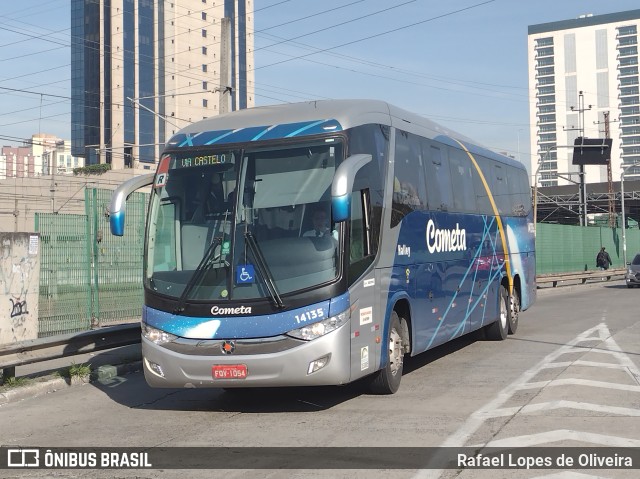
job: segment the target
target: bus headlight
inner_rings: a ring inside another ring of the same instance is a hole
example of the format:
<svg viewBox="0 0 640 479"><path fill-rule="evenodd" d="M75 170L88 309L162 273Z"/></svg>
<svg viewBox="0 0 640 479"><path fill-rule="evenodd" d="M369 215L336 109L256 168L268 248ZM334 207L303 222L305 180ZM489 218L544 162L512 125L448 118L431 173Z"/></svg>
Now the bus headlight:
<svg viewBox="0 0 640 479"><path fill-rule="evenodd" d="M141 325L142 336L148 340L156 344L162 344L173 341L179 337L161 330L150 326L146 323L142 322Z"/></svg>
<svg viewBox="0 0 640 479"><path fill-rule="evenodd" d="M337 329L347 322L349 318L349 310L347 310L342 313L324 320L290 331L286 334L295 338L310 341L318 338L328 333Z"/></svg>

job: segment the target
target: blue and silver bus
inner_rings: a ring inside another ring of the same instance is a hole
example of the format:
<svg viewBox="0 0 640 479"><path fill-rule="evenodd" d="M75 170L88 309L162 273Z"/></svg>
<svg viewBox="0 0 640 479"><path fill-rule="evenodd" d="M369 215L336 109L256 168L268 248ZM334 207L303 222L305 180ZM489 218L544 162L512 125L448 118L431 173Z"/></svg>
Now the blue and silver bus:
<svg viewBox="0 0 640 479"><path fill-rule="evenodd" d="M110 207L111 232L123 235L126 196L145 185L151 188L144 252L144 301L142 317L142 347L145 378L152 387L249 387L341 385L363 378L375 393L394 394L400 385L405 355L415 355L481 328L489 340L503 340L517 329L519 313L532 305L536 296L534 223L527 171L520 163L484 148L424 118L378 100L331 100L251 108L199 121L177 132L165 145L156 173L133 178L115 190Z"/></svg>

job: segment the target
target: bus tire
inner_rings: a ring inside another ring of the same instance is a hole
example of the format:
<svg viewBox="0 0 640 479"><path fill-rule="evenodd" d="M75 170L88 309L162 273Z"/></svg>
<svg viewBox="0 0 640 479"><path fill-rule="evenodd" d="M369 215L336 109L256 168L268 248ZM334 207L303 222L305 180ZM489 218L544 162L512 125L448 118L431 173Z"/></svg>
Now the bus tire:
<svg viewBox="0 0 640 479"><path fill-rule="evenodd" d="M486 339L493 341L500 341L507 338L509 326L508 325L508 320L510 304L508 292L505 287L501 284L499 295L499 312L498 319L494 322L486 326L485 327L485 333Z"/></svg>
<svg viewBox="0 0 640 479"><path fill-rule="evenodd" d="M514 287L512 294L509 298L508 325L508 334L512 335L516 333L518 325L519 319L520 307L520 303L519 294Z"/></svg>
<svg viewBox="0 0 640 479"><path fill-rule="evenodd" d="M399 388L402 376L404 352L400 319L397 313L393 311L391 317L388 333L385 344L387 343L389 359L386 366L373 374L369 386L371 392L379 395L396 393Z"/></svg>

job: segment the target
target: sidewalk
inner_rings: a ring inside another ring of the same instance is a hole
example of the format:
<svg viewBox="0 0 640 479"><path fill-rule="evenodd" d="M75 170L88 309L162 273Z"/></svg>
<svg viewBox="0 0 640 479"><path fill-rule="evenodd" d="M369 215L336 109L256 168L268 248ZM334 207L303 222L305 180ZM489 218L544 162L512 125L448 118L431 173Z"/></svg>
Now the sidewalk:
<svg viewBox="0 0 640 479"><path fill-rule="evenodd" d="M52 392L73 386L100 380L104 380L127 373L141 370L141 344L135 344L126 346L89 353L85 353L52 360L39 362L16 367L15 373L18 384L13 386L0 386L0 405ZM90 365L91 375L87 377L68 377L68 368L73 365Z"/></svg>

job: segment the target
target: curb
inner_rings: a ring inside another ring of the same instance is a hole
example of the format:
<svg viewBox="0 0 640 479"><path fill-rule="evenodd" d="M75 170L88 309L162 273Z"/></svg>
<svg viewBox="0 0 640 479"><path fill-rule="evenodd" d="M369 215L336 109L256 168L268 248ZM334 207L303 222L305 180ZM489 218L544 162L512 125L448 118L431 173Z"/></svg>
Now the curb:
<svg viewBox="0 0 640 479"><path fill-rule="evenodd" d="M30 383L12 388L0 393L0 406L10 403L51 393L72 387L86 385L94 382L107 381L115 377L135 372L142 371L142 360L129 363L117 365L103 365L93 370L88 378L81 378L77 377L67 378L56 376L46 376L34 379Z"/></svg>
<svg viewBox="0 0 640 479"><path fill-rule="evenodd" d="M585 284L577 283L560 284L556 287L548 286L542 287L537 289L537 295L540 296L552 295L556 293L563 293L572 292L579 289L586 289L606 285L614 285L619 284L624 285L624 277L620 278L601 281L593 281Z"/></svg>

